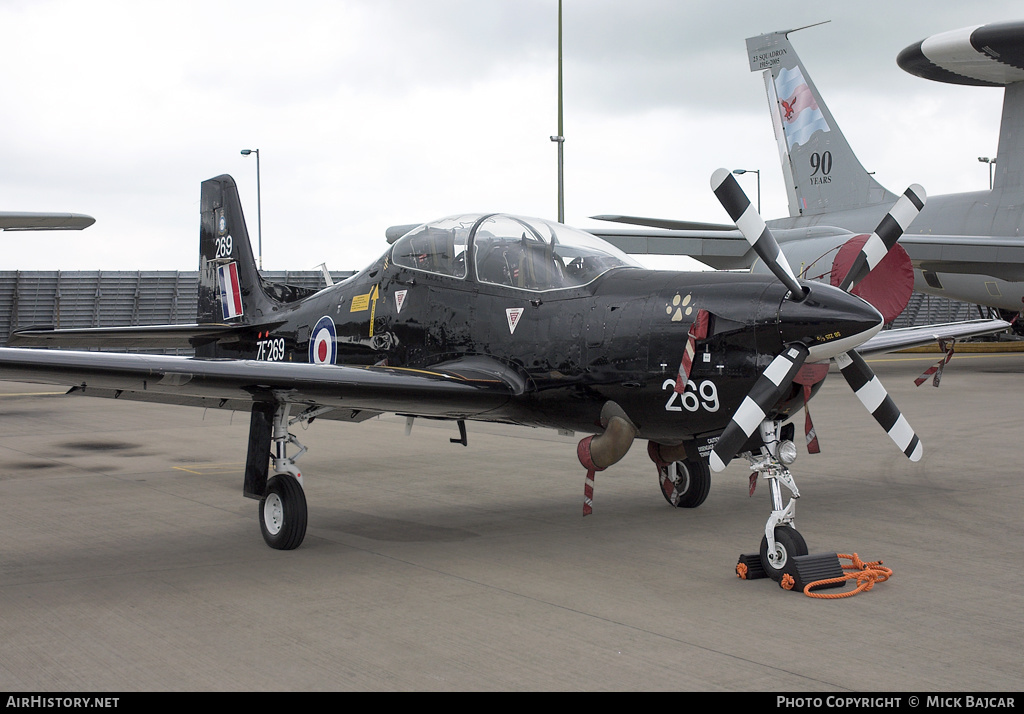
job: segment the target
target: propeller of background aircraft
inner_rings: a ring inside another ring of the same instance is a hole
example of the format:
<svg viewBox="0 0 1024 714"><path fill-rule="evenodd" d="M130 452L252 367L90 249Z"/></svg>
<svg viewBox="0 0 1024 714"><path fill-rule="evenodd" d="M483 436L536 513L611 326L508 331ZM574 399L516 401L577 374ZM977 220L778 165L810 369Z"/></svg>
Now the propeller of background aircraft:
<svg viewBox="0 0 1024 714"><path fill-rule="evenodd" d="M735 413L711 453L710 464L715 471L722 471L765 419L769 411L791 386L798 371L816 346L793 341L769 364ZM711 186L719 200L748 242L766 265L790 290L788 300L801 303L807 296L807 289L800 285L774 237L730 172L720 168L712 175ZM913 461L919 461L924 451L919 439L870 368L854 350L857 345L851 345L847 351L825 355L816 349L815 358L834 357L844 377L863 405L902 451ZM841 289L847 293L874 268L897 241L924 205L926 198L923 188L915 184L910 187L888 213L868 240L841 283ZM829 286L820 286L815 289L836 289Z"/></svg>

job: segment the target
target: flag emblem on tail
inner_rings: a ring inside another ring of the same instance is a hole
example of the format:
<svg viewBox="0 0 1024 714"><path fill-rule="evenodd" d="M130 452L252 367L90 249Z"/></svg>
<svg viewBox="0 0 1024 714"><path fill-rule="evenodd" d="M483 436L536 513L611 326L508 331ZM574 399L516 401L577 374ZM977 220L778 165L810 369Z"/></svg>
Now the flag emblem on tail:
<svg viewBox="0 0 1024 714"><path fill-rule="evenodd" d="M815 132L829 132L829 127L799 67L790 69L782 68L775 80L775 88L781 107L781 115L789 149L793 149L794 145L805 144Z"/></svg>
<svg viewBox="0 0 1024 714"><path fill-rule="evenodd" d="M223 318L226 320L243 316L243 307L237 266L237 262L231 262L218 268L218 281L220 289Z"/></svg>

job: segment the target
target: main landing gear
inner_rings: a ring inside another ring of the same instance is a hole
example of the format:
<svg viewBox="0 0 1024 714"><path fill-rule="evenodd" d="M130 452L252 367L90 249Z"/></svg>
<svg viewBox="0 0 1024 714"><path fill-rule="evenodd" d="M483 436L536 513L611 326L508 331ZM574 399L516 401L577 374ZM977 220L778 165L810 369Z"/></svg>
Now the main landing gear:
<svg viewBox="0 0 1024 714"><path fill-rule="evenodd" d="M290 550L298 547L304 538L307 522L307 507L303 489L298 479L288 473L276 474L268 483L267 494L259 503L259 519L261 532L265 541L270 547L281 550Z"/></svg>
<svg viewBox="0 0 1024 714"><path fill-rule="evenodd" d="M301 473L295 463L307 450L287 428L293 424L310 421L327 409L309 408L296 417L290 418L290 403L255 403L252 412L244 491L246 496L259 499L258 515L261 533L268 546L280 550L296 549L303 541L307 526L307 508ZM288 446L297 446L298 452L289 457ZM268 479L269 465L273 466L274 476Z"/></svg>
<svg viewBox="0 0 1024 714"><path fill-rule="evenodd" d="M707 462L700 459L692 459L685 456L685 449L678 453L671 447L664 447L652 442L648 442L648 455L655 464L658 470L659 485L663 496L670 505L677 508L696 508L704 502L709 493L711 482L711 473ZM680 455L685 457L676 461L674 457Z"/></svg>

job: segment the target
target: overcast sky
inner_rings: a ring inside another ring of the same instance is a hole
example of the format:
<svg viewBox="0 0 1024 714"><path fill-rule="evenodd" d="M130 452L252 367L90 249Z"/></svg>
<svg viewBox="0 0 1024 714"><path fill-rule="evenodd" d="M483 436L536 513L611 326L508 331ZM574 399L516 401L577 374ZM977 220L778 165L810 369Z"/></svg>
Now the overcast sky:
<svg viewBox="0 0 1024 714"><path fill-rule="evenodd" d="M556 218L557 151L549 136L557 133L557 0L348 0L272 2L155 2L0 0L2 109L0 118L0 210L67 211L91 214L98 222L86 231L67 233L0 233L4 270L193 270L197 268L200 181L225 172L237 178L254 244L257 232L256 161L239 150L260 148L264 266L268 269L359 269L385 251L384 228L463 212L500 211ZM899 50L932 34L988 22L1024 19L1018 2L944 0L787 3L668 0L563 0L566 223L586 228L595 214L614 213L727 222L708 185L717 167L761 169L764 218L786 216L786 199L761 76L748 70L744 38L831 19L831 23L794 34L791 40L864 166L894 193L920 182L930 195L988 188L988 169L976 157L995 155L1003 90L938 84L903 73L894 62ZM752 176L739 179L753 197L757 184Z"/></svg>

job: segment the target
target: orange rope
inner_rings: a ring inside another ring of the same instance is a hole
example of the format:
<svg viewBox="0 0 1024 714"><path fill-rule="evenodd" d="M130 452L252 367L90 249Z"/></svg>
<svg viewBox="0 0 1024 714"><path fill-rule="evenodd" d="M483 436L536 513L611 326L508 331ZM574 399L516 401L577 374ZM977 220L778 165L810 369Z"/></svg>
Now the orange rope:
<svg viewBox="0 0 1024 714"><path fill-rule="evenodd" d="M736 572L738 578L746 580L747 579L748 569L747 565L743 563L738 563L736 566Z"/></svg>
<svg viewBox="0 0 1024 714"><path fill-rule="evenodd" d="M851 555L837 554L839 558L850 560L852 564L842 566L844 570L856 571L837 578L821 580L807 584L804 588L804 592L807 596L822 599L837 599L850 597L861 592L870 590L876 582L885 582L893 573L892 569L881 566L883 561L865 562L861 561L857 553ZM810 592L813 588L835 583L845 582L847 580L857 580L857 586L854 590L833 594Z"/></svg>

